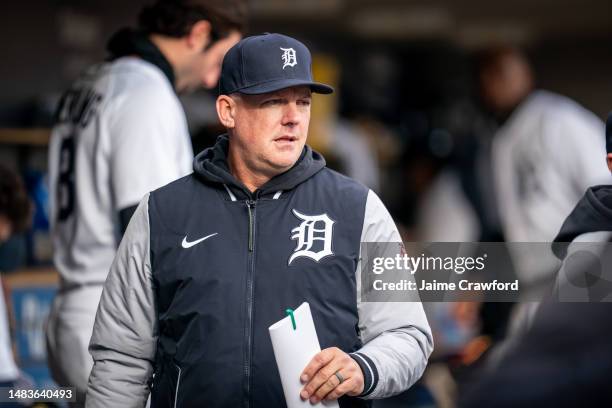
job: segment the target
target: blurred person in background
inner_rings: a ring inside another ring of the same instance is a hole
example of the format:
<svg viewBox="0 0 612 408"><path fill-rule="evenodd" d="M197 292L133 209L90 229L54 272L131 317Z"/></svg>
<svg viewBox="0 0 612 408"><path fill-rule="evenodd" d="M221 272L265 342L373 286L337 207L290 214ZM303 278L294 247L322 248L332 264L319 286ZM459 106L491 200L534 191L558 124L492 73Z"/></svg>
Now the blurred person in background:
<svg viewBox="0 0 612 408"><path fill-rule="evenodd" d="M499 127L493 139L492 154L494 185L505 240L509 242L552 242L562 223L588 187L603 183L610 184L610 175L606 168L592 158L605 156L605 142L602 136L603 122L592 113L568 98L550 92L534 89L534 77L530 64L521 52L513 48L501 47L488 50L481 55L479 76L483 100L487 107L498 121Z"/></svg>
<svg viewBox="0 0 612 408"><path fill-rule="evenodd" d="M488 372L483 372L480 380L467 389L459 406L466 408L493 407L501 408L508 407L600 407L612 405L612 390L609 385L609 374L612 370L612 350L610 346L612 305L609 301L612 288L605 278L610 278L610 265L605 263L610 257L597 259L604 260L603 264L572 260L572 254L584 256L587 243L600 242L609 242L612 235L612 184L591 187L565 221L555 240L553 249L558 257L565 260L559 276L566 274L570 280L557 289L556 296L562 296L564 290L573 285L587 290L588 298L575 298L573 302L557 303L553 301L544 302L539 309L529 330L506 355L497 368ZM607 169L612 173L612 113L608 118L606 128ZM590 274L583 280L577 280L577 273ZM602 158L592 160L605 168ZM594 265L604 270L589 269ZM604 251L611 252L607 243Z"/></svg>
<svg viewBox="0 0 612 408"><path fill-rule="evenodd" d="M585 233L605 230L606 225L601 216L608 187L598 187L587 190L591 185L612 185L609 171L598 158L606 157L606 142L601 121L594 115L567 98L547 92L534 89L533 73L524 55L512 48L494 48L481 54L480 77L483 100L495 116L500 126L493 140L492 157L494 184L504 236L509 242L550 242L557 236L556 241L592 240L595 236ZM557 377L556 370L567 366L569 360L562 358L560 349L572 360L581 354L577 349L579 342L595 344L599 332L586 307L578 308L572 304L553 306L546 304L533 320L534 328L528 329L537 304L523 304L514 310L509 331L510 337L489 356L492 363L487 369L499 370L493 379L477 381L469 396L467 406L489 406L492 401L477 395L490 390L501 382L514 385L501 389L494 404L499 407L499 401L514 401L507 406L515 406L528 401L535 407L543 400L551 403L576 401L563 393L554 398L548 393L555 389L556 383L534 382L532 389L519 381L518 377L535 371L525 355L549 368L549 376ZM534 261L532 256L514 257L519 278L530 283L547 280L558 270L558 261L551 253L551 257L541 257L535 267L522 265L521 260ZM555 344L550 342L556 337L571 330L577 334L574 339L568 338ZM580 328L558 326L563 321L573 321L572 325L581 324ZM592 318L605 315L606 311L592 310ZM512 390L524 390L512 398L505 398L505 392L512 395ZM486 370L478 372L483 378L490 376ZM586 196L572 212L586 190ZM556 254L563 258L567 249Z"/></svg>
<svg viewBox="0 0 612 408"><path fill-rule="evenodd" d="M589 186L603 183L610 184L610 173L594 158L605 156L603 124L599 118L568 98L535 88L535 78L531 65L523 53L512 47L493 47L478 54L477 75L482 102L493 120L490 139L483 138L480 142L480 153L475 156L473 184L477 189L468 189L458 176L454 184L446 183L434 204L428 203L426 212L433 225L439 225L438 230L444 233L450 224L454 240L474 240L520 242L552 242L564 220ZM478 352L457 376L459 383L468 383L479 375L479 368L488 364L496 365L519 333L526 329L537 304L525 304L514 307L509 303L485 303L479 308L470 308L479 314L481 336L477 337L464 348L463 355L473 348L474 343L486 339L485 347L478 347ZM510 247L508 263L522 282L538 290L552 280L560 262L552 253L547 257L535 257L529 254L514 252L515 247ZM526 266L524 260L537 261Z"/></svg>
<svg viewBox="0 0 612 408"><path fill-rule="evenodd" d="M6 241L11 235L25 231L30 225L32 213L32 205L22 182L17 174L0 164L0 244ZM13 388L20 387L24 388L31 387L31 382L23 377L16 364L12 352L8 313L8 295L5 300L5 290L0 279L0 387L6 387ZM3 404L2 406L10 407L19 405Z"/></svg>
<svg viewBox="0 0 612 408"><path fill-rule="evenodd" d="M552 247L553 251L557 257L564 260L563 266L559 272L555 284L555 295L562 301L588 300L607 301L612 289L612 269L608 263L612 261L608 255L612 255L607 243L612 241L612 183L590 187L564 222L558 234ZM606 160L608 168L612 174L612 113L609 113L606 125L606 145L607 153Z"/></svg>
<svg viewBox="0 0 612 408"><path fill-rule="evenodd" d="M602 121L592 113L569 98L536 88L533 70L525 55L517 49L509 47L493 47L480 54L478 70L482 100L500 126L493 136L491 150L492 180L502 233L506 242L552 242L564 221L589 186L610 183L612 179L606 167L593 158L605 156L605 140ZM535 246L530 253L530 247L509 246L510 257L523 288L540 294L550 283L559 267L559 260L550 251L550 256L542 256ZM519 304L512 312L508 332L510 336L517 331L524 330L534 313L537 303Z"/></svg>
<svg viewBox="0 0 612 408"><path fill-rule="evenodd" d="M511 243L552 242L564 220L589 186L604 183L609 184L611 179L606 167L592 158L605 156L605 141L602 121L592 113L568 98L535 87L535 77L530 63L522 52L512 47L500 46L484 50L478 57L478 76L482 101L498 126L492 137L489 155L493 201L503 239ZM538 306L538 302L525 302L508 309L509 303L496 303L484 304L480 313L484 327L488 322L495 322L496 331L502 335L489 345L475 365L464 372L463 383L469 383L485 365L495 366L529 326ZM529 290L529 298L544 296L561 264L552 252L544 257L538 246L515 245L508 247L508 260L521 284L523 296Z"/></svg>
<svg viewBox="0 0 612 408"><path fill-rule="evenodd" d="M121 29L108 42L109 61L90 67L61 98L49 150L50 206L55 265L61 277L60 288L50 313L47 334L49 366L54 378L59 385L77 387L77 407L83 402L93 361L87 350L102 287L121 237L140 199L148 192L192 172L193 152L184 113L176 94L202 87L211 88L217 83L223 57L228 49L240 40L246 17L246 1L188 0L158 1L140 11L138 29Z"/></svg>
<svg viewBox="0 0 612 408"><path fill-rule="evenodd" d="M555 239L555 242L568 243L578 239L582 242L595 242L608 241L612 230L612 183L610 184L590 187L563 224L561 229ZM608 168L612 174L612 113L609 113L606 125L606 147L607 153L606 160ZM564 256L566 251L558 252L558 255Z"/></svg>

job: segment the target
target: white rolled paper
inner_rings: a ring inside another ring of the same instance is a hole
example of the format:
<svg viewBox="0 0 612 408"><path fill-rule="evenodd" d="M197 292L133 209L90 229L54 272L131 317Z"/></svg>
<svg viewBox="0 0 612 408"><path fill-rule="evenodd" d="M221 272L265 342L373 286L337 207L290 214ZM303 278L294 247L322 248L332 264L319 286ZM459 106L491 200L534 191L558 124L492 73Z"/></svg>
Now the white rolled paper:
<svg viewBox="0 0 612 408"><path fill-rule="evenodd" d="M321 351L309 304L304 301L293 313L296 325L295 331L290 316L286 317L269 327L269 331L285 397L288 408L312 407L309 401L301 399L300 393L305 384L300 381L300 376L305 367L317 353ZM323 401L316 405L334 408L339 408L337 401Z"/></svg>

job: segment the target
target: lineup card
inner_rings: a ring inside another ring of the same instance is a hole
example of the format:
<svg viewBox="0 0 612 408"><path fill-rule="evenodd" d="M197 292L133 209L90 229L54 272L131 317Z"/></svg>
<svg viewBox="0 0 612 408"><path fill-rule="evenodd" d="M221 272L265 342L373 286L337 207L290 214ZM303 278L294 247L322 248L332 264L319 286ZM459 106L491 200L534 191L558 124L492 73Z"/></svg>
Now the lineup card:
<svg viewBox="0 0 612 408"><path fill-rule="evenodd" d="M300 380L300 376L303 370L313 357L321 350L309 305L306 301L293 311L294 321L288 316L269 327L269 331L285 397L288 408L313 407L309 401L300 399L300 392L304 385ZM322 401L315 405L333 408L339 408L337 401Z"/></svg>

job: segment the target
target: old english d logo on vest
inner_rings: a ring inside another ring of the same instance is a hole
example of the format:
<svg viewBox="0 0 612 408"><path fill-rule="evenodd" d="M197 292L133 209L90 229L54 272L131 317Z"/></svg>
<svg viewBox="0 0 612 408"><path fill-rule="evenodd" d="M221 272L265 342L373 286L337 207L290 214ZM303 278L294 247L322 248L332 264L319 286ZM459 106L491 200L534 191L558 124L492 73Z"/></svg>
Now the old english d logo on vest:
<svg viewBox="0 0 612 408"><path fill-rule="evenodd" d="M306 257L318 262L323 258L327 256L333 255L332 248L332 238L334 221L325 214L313 215L305 215L294 209L292 211L295 216L302 221L300 225L291 230L291 239L297 241L297 245L293 253L288 260L288 265L291 265L292 261L300 257Z"/></svg>

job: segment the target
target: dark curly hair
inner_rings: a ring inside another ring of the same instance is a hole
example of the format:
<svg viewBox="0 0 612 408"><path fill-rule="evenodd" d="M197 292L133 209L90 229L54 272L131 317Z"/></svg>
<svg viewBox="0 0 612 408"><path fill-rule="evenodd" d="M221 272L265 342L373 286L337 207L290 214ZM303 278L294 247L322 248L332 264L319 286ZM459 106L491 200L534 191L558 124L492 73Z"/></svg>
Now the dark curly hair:
<svg viewBox="0 0 612 408"><path fill-rule="evenodd" d="M32 204L28 196L21 179L16 173L0 164L0 216L6 217L11 224L14 233L24 232L29 227L31 222L32 208Z"/></svg>
<svg viewBox="0 0 612 408"><path fill-rule="evenodd" d="M195 23L201 20L210 21L212 42L216 41L225 37L233 30L244 31L246 25L247 5L246 0L158 0L142 10L138 18L139 28L148 33L155 33L177 38L183 37L189 33Z"/></svg>

